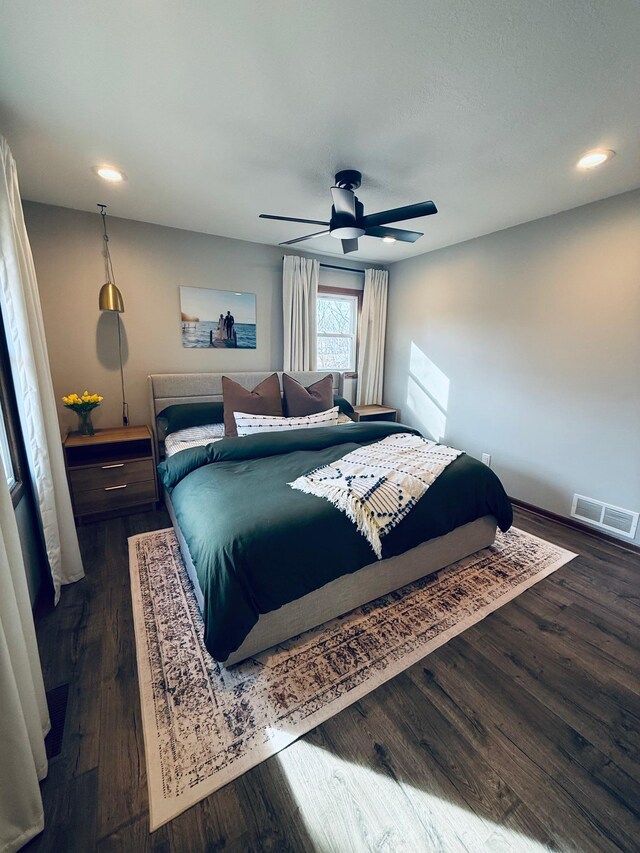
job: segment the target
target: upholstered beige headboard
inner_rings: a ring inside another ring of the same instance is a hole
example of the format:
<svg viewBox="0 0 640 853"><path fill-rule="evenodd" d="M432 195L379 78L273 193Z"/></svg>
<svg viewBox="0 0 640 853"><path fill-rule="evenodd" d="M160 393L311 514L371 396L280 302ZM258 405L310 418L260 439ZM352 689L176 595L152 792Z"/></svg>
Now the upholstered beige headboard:
<svg viewBox="0 0 640 853"><path fill-rule="evenodd" d="M157 415L169 405L199 402L222 402L222 376L226 376L250 390L275 371L262 372L161 374L153 374L148 376L151 425L158 445L165 440L161 424L157 424ZM291 372L289 374L298 381L307 386L325 377L329 373L333 374L333 396L342 396L343 386L343 376L341 372L325 371ZM277 371L281 383L282 385L282 371Z"/></svg>

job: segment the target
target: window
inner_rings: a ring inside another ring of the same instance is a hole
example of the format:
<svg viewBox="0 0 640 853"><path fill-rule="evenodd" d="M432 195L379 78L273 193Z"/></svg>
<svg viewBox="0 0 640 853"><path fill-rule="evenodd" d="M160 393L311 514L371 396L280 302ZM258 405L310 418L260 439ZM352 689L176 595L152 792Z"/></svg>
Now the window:
<svg viewBox="0 0 640 853"><path fill-rule="evenodd" d="M16 483L10 446L4 419L4 414L0 418L0 457L2 461L8 484L11 491Z"/></svg>
<svg viewBox="0 0 640 853"><path fill-rule="evenodd" d="M16 402L11 373L10 361L2 319L0 316L0 454L6 475L14 506L18 503L24 492L24 479L23 472L25 468L23 447Z"/></svg>
<svg viewBox="0 0 640 853"><path fill-rule="evenodd" d="M319 288L317 301L317 368L323 370L354 371L356 366L357 327L359 308L359 292L345 292L339 293L333 290Z"/></svg>

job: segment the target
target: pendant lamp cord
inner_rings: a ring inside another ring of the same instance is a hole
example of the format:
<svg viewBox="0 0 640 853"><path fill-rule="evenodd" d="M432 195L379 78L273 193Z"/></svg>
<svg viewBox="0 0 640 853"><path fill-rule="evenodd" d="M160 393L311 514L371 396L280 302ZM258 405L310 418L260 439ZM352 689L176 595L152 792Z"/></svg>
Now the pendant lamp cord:
<svg viewBox="0 0 640 853"><path fill-rule="evenodd" d="M120 369L122 396L122 422L125 427L129 425L128 404L126 401L124 375L123 367L122 350L121 329L120 312L117 313L118 337L118 345Z"/></svg>
<svg viewBox="0 0 640 853"><path fill-rule="evenodd" d="M103 236L105 248L104 257L105 255L105 263L107 278L111 283L116 284L110 252L109 245L109 240L106 223L106 205L102 204L98 205L101 209L101 215L103 222Z"/></svg>
<svg viewBox="0 0 640 853"><path fill-rule="evenodd" d="M117 314L118 340L118 347L122 397L122 422L125 427L129 425L128 403L126 401L124 374L122 352L122 341L120 312L116 312ZM115 277L109 247L109 240L106 223L106 205L102 204L98 204L101 210L101 214L103 222L103 236L105 248L105 264L107 277L108 281L115 285Z"/></svg>

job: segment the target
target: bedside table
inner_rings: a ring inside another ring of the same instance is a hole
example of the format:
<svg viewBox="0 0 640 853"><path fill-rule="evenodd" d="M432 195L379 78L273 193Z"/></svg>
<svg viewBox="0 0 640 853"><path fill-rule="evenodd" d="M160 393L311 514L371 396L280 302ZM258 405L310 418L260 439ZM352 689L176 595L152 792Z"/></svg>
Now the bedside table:
<svg viewBox="0 0 640 853"><path fill-rule="evenodd" d="M355 406L353 414L351 416L353 420L357 422L362 421L386 421L397 422L398 411L397 409L379 405L367 405L365 406Z"/></svg>
<svg viewBox="0 0 640 853"><path fill-rule="evenodd" d="M94 436L86 436L71 432L63 442L64 454L75 518L79 519L99 513L112 513L145 504L155 504L158 500L155 453L152 434L147 425L96 430Z"/></svg>

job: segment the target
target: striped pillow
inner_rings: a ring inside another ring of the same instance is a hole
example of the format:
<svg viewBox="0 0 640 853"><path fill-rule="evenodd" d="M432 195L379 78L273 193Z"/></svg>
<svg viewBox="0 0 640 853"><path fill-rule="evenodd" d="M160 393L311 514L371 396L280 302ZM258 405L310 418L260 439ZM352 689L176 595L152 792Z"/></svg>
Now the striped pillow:
<svg viewBox="0 0 640 853"><path fill-rule="evenodd" d="M237 412L233 412L237 427L238 436L246 436L261 433L330 426L338 425L339 406L325 411L305 416L287 418L274 416Z"/></svg>
<svg viewBox="0 0 640 853"><path fill-rule="evenodd" d="M224 423L213 424L191 427L176 431L166 436L165 441L165 454L168 458L181 450L199 446L205 446L210 442L219 440L224 437Z"/></svg>

